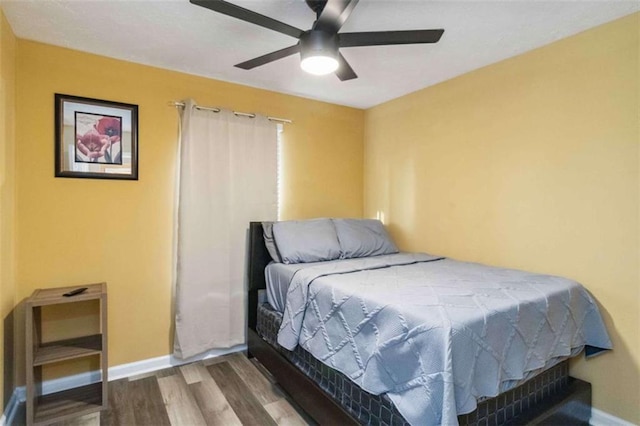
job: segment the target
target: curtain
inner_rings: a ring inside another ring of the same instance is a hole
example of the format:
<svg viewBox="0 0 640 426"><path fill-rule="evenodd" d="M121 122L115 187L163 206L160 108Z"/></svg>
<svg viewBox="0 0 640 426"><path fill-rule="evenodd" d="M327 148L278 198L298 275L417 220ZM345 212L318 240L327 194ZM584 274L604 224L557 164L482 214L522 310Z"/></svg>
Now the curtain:
<svg viewBox="0 0 640 426"><path fill-rule="evenodd" d="M248 223L253 220L275 220L277 215L277 125L261 115L254 118L237 116L230 111L217 112L195 109L193 101L187 101L181 115L181 125L177 219L174 356L184 359L213 349L228 348L245 342L246 307L245 298L246 246Z"/></svg>

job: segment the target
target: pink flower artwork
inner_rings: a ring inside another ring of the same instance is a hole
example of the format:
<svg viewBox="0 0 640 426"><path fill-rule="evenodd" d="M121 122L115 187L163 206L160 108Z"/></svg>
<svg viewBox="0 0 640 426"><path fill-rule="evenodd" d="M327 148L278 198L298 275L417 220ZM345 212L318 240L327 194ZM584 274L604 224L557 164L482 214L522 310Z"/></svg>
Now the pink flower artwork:
<svg viewBox="0 0 640 426"><path fill-rule="evenodd" d="M122 164L121 149L120 145L122 128L121 118L117 117L96 115L91 113L77 112L75 116L76 122L76 162L83 162L113 164Z"/></svg>

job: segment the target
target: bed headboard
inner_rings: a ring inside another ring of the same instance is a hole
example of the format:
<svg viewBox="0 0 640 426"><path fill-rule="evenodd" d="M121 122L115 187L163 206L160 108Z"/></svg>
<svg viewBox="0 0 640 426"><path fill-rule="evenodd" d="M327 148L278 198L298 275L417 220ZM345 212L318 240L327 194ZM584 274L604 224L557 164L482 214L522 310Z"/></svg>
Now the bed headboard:
<svg viewBox="0 0 640 426"><path fill-rule="evenodd" d="M248 268L248 327L255 330L257 317L258 295L258 291L266 288L264 271L267 264L271 261L271 257L266 248L264 241L262 223L260 222L250 222L249 233Z"/></svg>

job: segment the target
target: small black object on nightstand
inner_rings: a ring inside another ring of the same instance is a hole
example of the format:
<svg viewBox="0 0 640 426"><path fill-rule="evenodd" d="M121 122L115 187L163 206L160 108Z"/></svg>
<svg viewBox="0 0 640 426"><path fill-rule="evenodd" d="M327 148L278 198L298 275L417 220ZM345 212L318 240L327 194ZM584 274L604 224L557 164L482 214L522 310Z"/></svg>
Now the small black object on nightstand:
<svg viewBox="0 0 640 426"><path fill-rule="evenodd" d="M87 287L82 287L68 292L63 294L64 297L71 297L80 294L84 292L89 288Z"/></svg>

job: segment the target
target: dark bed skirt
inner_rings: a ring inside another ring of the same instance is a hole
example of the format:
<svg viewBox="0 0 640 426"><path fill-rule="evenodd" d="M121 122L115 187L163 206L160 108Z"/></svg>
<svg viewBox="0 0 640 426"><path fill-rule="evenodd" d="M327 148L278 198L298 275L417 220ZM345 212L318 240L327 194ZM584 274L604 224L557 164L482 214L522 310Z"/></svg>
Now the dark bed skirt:
<svg viewBox="0 0 640 426"><path fill-rule="evenodd" d="M349 413L359 423L365 425L408 425L391 401L386 395L372 395L361 389L341 373L325 365L299 346L293 351L289 351L276 344L277 335L282 319L281 314L275 311L266 303L258 307L256 330L259 336L314 382ZM496 397L479 402L476 411L458 417L460 425L499 425L507 423L519 424L531 415L532 409L550 405L550 401L558 400L572 388L572 380L568 374L568 361L564 361L538 375L519 386Z"/></svg>

